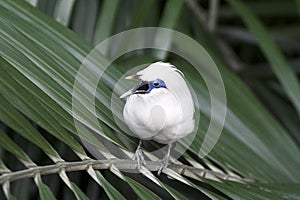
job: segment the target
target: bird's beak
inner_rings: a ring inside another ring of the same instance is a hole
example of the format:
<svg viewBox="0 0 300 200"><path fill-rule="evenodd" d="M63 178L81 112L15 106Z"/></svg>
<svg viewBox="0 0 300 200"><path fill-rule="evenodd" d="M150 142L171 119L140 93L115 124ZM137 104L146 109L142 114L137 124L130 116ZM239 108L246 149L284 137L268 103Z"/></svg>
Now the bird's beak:
<svg viewBox="0 0 300 200"><path fill-rule="evenodd" d="M131 80L140 80L140 75L130 75L132 76L128 76L124 79ZM132 89L128 91L121 95L120 98L123 98L127 96L132 94Z"/></svg>
<svg viewBox="0 0 300 200"><path fill-rule="evenodd" d="M140 80L140 75L130 75L132 76L128 76L124 79L131 80Z"/></svg>
<svg viewBox="0 0 300 200"><path fill-rule="evenodd" d="M121 95L119 98L123 98L132 94L132 89L128 91Z"/></svg>
<svg viewBox="0 0 300 200"><path fill-rule="evenodd" d="M124 99L123 98L128 96L132 94L132 90L133 89L129 90L120 96L120 99Z"/></svg>

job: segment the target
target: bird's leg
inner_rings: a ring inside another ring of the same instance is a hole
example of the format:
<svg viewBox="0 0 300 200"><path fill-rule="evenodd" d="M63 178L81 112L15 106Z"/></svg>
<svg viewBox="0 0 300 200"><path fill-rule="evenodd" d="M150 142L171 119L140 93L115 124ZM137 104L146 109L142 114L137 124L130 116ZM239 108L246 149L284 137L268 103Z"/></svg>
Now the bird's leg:
<svg viewBox="0 0 300 200"><path fill-rule="evenodd" d="M140 140L137 148L134 155L133 160L136 160L138 165L138 169L142 168L141 167L141 165L142 163L145 167L146 163L143 155L143 152L141 148L142 142L142 140Z"/></svg>
<svg viewBox="0 0 300 200"><path fill-rule="evenodd" d="M163 169L163 168L167 167L167 166L169 163L171 150L174 145L174 143L170 143L169 145L168 143L168 148L167 153L164 157L160 162L160 166L157 174L160 175Z"/></svg>

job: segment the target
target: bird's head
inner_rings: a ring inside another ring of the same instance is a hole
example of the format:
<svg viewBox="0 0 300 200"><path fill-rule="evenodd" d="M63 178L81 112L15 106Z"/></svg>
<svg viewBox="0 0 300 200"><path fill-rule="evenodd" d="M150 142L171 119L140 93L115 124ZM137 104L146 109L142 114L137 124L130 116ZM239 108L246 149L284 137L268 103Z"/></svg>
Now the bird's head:
<svg viewBox="0 0 300 200"><path fill-rule="evenodd" d="M136 86L119 97L123 98L129 95L136 94L146 94L150 93L153 89L166 88L171 89L169 90L176 89L176 85L182 83L182 80L185 83L182 76L183 74L176 68L172 65L168 63L159 62L155 62L144 69L138 72L134 75L133 75L126 77L126 79L131 80L137 80L141 82Z"/></svg>
<svg viewBox="0 0 300 200"><path fill-rule="evenodd" d="M132 95L133 94L146 94L150 93L153 89L164 88L166 88L166 84L160 79L156 79L152 81L141 81L140 84L139 84L134 88L131 90Z"/></svg>

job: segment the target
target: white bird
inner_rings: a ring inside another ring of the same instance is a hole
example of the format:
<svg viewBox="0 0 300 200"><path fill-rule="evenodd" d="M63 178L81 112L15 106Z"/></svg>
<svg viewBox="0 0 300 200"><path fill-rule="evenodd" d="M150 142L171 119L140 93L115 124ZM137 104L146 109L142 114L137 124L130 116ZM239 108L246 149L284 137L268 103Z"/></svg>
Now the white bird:
<svg viewBox="0 0 300 200"><path fill-rule="evenodd" d="M124 121L130 129L140 140L139 144L136 150L134 158L138 163L138 168L140 168L141 164L146 165L141 148L142 140L153 140L163 144L168 144L168 151L164 158L162 159L158 174L160 174L163 168L167 166L169 162L171 148L176 141L186 136L193 131L195 126L194 117L194 104L191 93L181 71L171 64L162 62L155 62L136 74L125 78L127 79L136 80L140 80L140 82L137 86L120 96L120 98L127 97L126 103L123 110Z"/></svg>

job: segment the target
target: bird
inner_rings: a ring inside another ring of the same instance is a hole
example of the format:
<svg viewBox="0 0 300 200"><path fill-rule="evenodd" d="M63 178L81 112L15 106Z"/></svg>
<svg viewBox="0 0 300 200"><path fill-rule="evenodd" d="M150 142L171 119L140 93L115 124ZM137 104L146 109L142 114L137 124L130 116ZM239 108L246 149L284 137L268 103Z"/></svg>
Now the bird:
<svg viewBox="0 0 300 200"><path fill-rule="evenodd" d="M123 109L123 117L125 123L129 128L139 139L139 143L136 149L133 159L137 161L137 165L140 170L142 164L146 167L146 164L142 149L142 140L152 140L168 146L167 154L160 161L160 165L158 169L158 175L162 172L163 168L167 167L170 161L170 154L172 148L178 140L192 133L195 127L194 113L195 111L194 102L189 88L185 80L183 73L176 67L169 63L158 61L149 65L144 69L140 70L136 74L126 77L127 80L136 80L140 82L133 88L121 95L120 98L126 98L126 102Z"/></svg>

